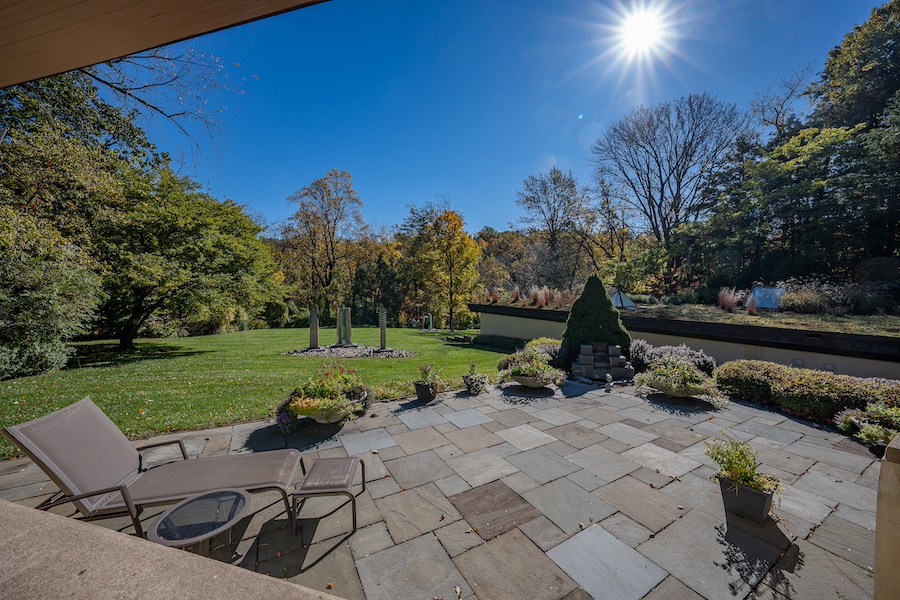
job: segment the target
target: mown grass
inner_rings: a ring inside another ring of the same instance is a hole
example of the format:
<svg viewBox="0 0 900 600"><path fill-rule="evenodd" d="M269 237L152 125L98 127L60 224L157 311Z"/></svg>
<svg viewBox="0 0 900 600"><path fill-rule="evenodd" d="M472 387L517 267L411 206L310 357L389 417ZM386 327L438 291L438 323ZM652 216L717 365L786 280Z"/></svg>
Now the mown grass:
<svg viewBox="0 0 900 600"><path fill-rule="evenodd" d="M900 315L861 315L839 316L804 314L790 312L760 311L758 315L748 315L743 309L730 313L713 306L692 304L680 305L659 305L640 305L636 311L623 311L623 314L645 317L692 320L710 322L798 329L867 335L878 335L900 337Z"/></svg>
<svg viewBox="0 0 900 600"><path fill-rule="evenodd" d="M438 338L440 334L406 329L388 329L388 346L414 352L414 357L402 359L363 358L342 360L287 356L283 353L308 346L308 329L285 329L249 331L211 336L136 341L137 352L120 354L114 341L75 343L77 352L68 369L52 373L0 382L0 426L20 423L43 415L88 396L130 437L137 438L163 432L198 429L270 417L276 403L301 382L327 364L337 362L356 371L381 399L413 395L420 364L430 363L443 370L443 376L455 387L461 387L461 378L473 361L480 372L494 373L501 354L497 350L445 343ZM378 328L355 328L353 334L355 343L379 346ZM0 459L19 454L4 438L0 442ZM335 337L334 329L319 332L323 344Z"/></svg>

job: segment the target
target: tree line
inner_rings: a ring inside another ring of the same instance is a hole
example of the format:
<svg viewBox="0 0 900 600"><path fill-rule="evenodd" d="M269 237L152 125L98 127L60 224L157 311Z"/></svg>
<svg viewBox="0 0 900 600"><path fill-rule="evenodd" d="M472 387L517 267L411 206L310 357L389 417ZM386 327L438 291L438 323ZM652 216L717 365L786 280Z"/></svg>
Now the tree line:
<svg viewBox="0 0 900 600"><path fill-rule="evenodd" d="M0 145L0 379L63 367L70 353L65 343L79 335L115 338L123 350L133 350L135 336L209 333L255 327L303 326L313 306L327 325L338 306L351 306L356 323L376 323L378 309L385 308L391 325L417 325L430 313L440 327L465 328L476 322L466 306L479 287L574 287L594 272L626 291L642 293L685 293L712 298L718 288L817 275L835 281L900 282L900 140L900 0L882 5L830 52L817 82L802 68L756 96L744 111L705 92L631 111L604 129L591 148L592 181L584 185L558 168L528 176L514 195L522 213L517 226L503 232L486 226L470 236L463 217L446 199L412 206L400 224L379 230L363 221L351 174L337 168L301 187L287 199L297 207L288 221L268 230L237 203L212 197L190 178L178 173L167 153L158 149L137 122L138 110L173 120L183 130L192 119L210 125L209 117L154 94L173 77L171 65L192 64L186 73L215 82L217 62L201 54L156 52L0 90L0 125L9 131Z"/></svg>

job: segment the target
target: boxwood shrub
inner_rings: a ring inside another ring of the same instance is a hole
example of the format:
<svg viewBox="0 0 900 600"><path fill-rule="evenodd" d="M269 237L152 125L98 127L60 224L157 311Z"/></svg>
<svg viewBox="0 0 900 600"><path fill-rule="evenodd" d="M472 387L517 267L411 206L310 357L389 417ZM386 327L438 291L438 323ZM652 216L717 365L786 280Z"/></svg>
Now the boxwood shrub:
<svg viewBox="0 0 900 600"><path fill-rule="evenodd" d="M861 409L872 403L880 402L888 406L900 406L900 381L872 378L861 378L824 371L801 369L763 361L740 360L725 363L716 369L715 376L719 389L735 398L760 403L778 405L788 412L818 421L832 421L836 414L846 409Z"/></svg>

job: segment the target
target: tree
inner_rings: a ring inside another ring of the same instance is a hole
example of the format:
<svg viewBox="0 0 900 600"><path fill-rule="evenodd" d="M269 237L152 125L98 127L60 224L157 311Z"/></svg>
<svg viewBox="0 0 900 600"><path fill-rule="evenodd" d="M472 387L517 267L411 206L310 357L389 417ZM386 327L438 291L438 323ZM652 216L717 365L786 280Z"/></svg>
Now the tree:
<svg viewBox="0 0 900 600"><path fill-rule="evenodd" d="M220 311L225 307L241 307L251 314L257 314L269 300L277 297L273 262L269 251L258 237L262 229L245 214L240 206L230 201L220 202L197 190L198 184L165 168L148 173L133 173L129 193L138 198L132 209L110 215L99 224L101 256L106 266L103 286L107 299L101 310L107 328L119 338L121 350L132 350L135 335L147 318L162 311L177 315L198 314L205 310Z"/></svg>
<svg viewBox="0 0 900 600"><path fill-rule="evenodd" d="M438 268L435 274L437 290L443 295L446 308L449 314L449 325L451 330L455 329L455 316L465 308L471 294L478 285L478 274L477 267L480 254L480 249L474 239L465 232L463 218L456 211L448 210L439 215L433 224L434 250L436 254L435 264Z"/></svg>
<svg viewBox="0 0 900 600"><path fill-rule="evenodd" d="M99 300L99 278L92 272L93 264L89 257L45 222L20 213L8 206L0 206L0 380L35 374L64 367L69 355L64 343L84 331Z"/></svg>
<svg viewBox="0 0 900 600"><path fill-rule="evenodd" d="M816 101L815 120L829 127L843 126L852 127L860 123L875 126L888 101L900 88L900 7L900 0L892 0L882 6L874 8L868 21L855 27L842 41L840 45L830 51L819 82L810 86L809 92Z"/></svg>
<svg viewBox="0 0 900 600"><path fill-rule="evenodd" d="M744 127L744 118L734 105L725 103L708 94L695 94L649 108L639 107L612 125L592 146L595 180L614 186L627 205L635 209L657 241L668 247L677 226L698 218L703 190L735 138Z"/></svg>
<svg viewBox="0 0 900 600"><path fill-rule="evenodd" d="M326 308L328 297L334 302L341 301L347 292L351 276L350 269L355 250L348 242L357 237L362 223L360 211L362 203L352 184L352 176L346 171L334 169L321 178L315 180L290 196L288 200L300 205L285 227L278 246L287 281L294 291L296 300L310 307ZM338 289L340 283L344 289Z"/></svg>
<svg viewBox="0 0 900 600"><path fill-rule="evenodd" d="M571 287L583 259L582 252L585 246L590 247L593 239L593 232L598 218L597 211L588 198L579 188L576 180L571 171L564 173L554 166L548 173L541 173L537 176L530 175L523 181L523 191L516 191L516 203L524 209L525 213L519 220L531 227L531 232L543 238L543 259L539 263L542 267L543 283L555 287Z"/></svg>
<svg viewBox="0 0 900 600"><path fill-rule="evenodd" d="M559 354L561 363L564 368L569 369L580 352L580 344L603 343L620 345L625 355L630 352L631 338L621 321L619 314L599 277L595 274L589 277L582 292L572 305L568 317Z"/></svg>

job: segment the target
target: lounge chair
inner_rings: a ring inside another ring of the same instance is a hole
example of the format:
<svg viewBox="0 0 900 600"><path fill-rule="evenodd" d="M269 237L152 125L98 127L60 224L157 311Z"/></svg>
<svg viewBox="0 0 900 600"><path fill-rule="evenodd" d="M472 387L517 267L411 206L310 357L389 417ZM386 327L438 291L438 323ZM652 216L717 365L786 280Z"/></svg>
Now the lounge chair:
<svg viewBox="0 0 900 600"><path fill-rule="evenodd" d="M150 444L137 449L106 415L88 397L67 407L29 422L5 428L2 432L48 475L61 491L37 507L44 510L72 501L87 521L126 515L131 517L137 535L144 536L139 517L144 507L174 503L191 495L223 488L237 488L251 491L276 490L281 493L294 531L296 527L296 515L289 502L294 474L301 458L300 452L292 449L189 460L182 440ZM139 451L177 443L184 460L148 466Z"/></svg>

